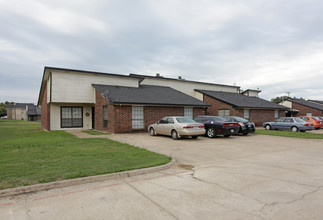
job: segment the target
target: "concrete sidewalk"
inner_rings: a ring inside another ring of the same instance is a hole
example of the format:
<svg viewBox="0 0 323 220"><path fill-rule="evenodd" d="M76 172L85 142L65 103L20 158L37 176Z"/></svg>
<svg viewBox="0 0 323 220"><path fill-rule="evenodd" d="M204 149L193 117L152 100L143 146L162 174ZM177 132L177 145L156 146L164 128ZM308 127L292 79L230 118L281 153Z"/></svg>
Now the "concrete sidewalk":
<svg viewBox="0 0 323 220"><path fill-rule="evenodd" d="M79 138L110 138L108 137L112 134L100 135L91 135L84 132L81 131L83 130L69 130L65 131L67 132L74 135ZM104 132L100 131L98 132L102 132L102 133Z"/></svg>

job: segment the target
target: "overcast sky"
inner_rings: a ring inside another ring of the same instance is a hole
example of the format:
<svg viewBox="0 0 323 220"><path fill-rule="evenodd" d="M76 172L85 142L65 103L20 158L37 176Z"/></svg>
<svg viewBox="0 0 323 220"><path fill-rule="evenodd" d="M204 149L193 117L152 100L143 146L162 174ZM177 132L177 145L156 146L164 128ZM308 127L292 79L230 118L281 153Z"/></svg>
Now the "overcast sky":
<svg viewBox="0 0 323 220"><path fill-rule="evenodd" d="M198 0L81 0L0 0L0 101L29 102L37 103L44 66L67 68L122 74L131 73L153 75L157 73L169 77L181 76L188 80L192 80L240 86L244 89L261 89L260 97L269 100L277 96L285 95L289 91L292 97L323 100L323 0L295 0L289 1L277 0Z"/></svg>

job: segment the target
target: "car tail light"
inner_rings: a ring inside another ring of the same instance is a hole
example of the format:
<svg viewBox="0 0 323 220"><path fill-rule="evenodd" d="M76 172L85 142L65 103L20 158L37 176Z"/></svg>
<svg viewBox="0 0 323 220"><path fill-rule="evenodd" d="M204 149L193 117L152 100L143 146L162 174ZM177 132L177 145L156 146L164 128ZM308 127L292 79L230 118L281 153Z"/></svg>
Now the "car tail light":
<svg viewBox="0 0 323 220"><path fill-rule="evenodd" d="M204 128L204 126L197 126L200 128Z"/></svg>
<svg viewBox="0 0 323 220"><path fill-rule="evenodd" d="M186 129L193 128L193 126L185 126L182 128Z"/></svg>
<svg viewBox="0 0 323 220"><path fill-rule="evenodd" d="M234 126L238 126L238 124L236 123L232 123L228 124L223 124L223 127L229 127L232 126L230 127Z"/></svg>
<svg viewBox="0 0 323 220"><path fill-rule="evenodd" d="M310 124L304 124L304 126L310 126Z"/></svg>

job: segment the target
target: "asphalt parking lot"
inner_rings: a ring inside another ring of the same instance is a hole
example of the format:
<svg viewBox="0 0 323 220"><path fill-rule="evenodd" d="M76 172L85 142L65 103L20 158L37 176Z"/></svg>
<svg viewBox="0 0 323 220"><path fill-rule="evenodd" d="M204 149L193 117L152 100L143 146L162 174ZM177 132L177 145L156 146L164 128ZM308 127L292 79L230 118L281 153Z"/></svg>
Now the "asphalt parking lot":
<svg viewBox="0 0 323 220"><path fill-rule="evenodd" d="M152 137L145 133L125 134L111 135L110 138L174 157L177 161L177 165L170 169L155 173L120 179L97 182L13 197L0 198L0 219L323 219L322 201L323 197L323 140L309 140L259 135L239 136L212 139L201 137L197 140L185 139L175 141L168 137Z"/></svg>

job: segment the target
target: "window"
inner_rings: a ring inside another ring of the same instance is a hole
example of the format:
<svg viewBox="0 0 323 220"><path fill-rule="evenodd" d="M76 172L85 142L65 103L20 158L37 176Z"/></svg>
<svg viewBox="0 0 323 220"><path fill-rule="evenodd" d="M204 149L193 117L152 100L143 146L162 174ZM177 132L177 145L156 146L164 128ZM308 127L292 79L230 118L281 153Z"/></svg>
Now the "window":
<svg viewBox="0 0 323 220"><path fill-rule="evenodd" d="M306 116L312 116L312 113L306 113Z"/></svg>
<svg viewBox="0 0 323 220"><path fill-rule="evenodd" d="M144 127L144 115L143 106L133 106L132 109L132 128L135 129L143 129Z"/></svg>
<svg viewBox="0 0 323 220"><path fill-rule="evenodd" d="M291 118L285 118L284 121L286 123L293 123L293 119Z"/></svg>
<svg viewBox="0 0 323 220"><path fill-rule="evenodd" d="M276 120L279 116L279 110L275 110L274 115Z"/></svg>
<svg viewBox="0 0 323 220"><path fill-rule="evenodd" d="M184 116L189 118L193 119L193 108L189 107L184 107Z"/></svg>
<svg viewBox="0 0 323 220"><path fill-rule="evenodd" d="M227 109L221 109L223 110L218 110L218 116L229 116L230 114L229 110Z"/></svg>
<svg viewBox="0 0 323 220"><path fill-rule="evenodd" d="M244 109L244 117L245 119L249 119L250 115L249 113L249 109Z"/></svg>
<svg viewBox="0 0 323 220"><path fill-rule="evenodd" d="M108 128L108 106L103 106L103 117L104 115L103 122L103 126L104 128Z"/></svg>
<svg viewBox="0 0 323 220"><path fill-rule="evenodd" d="M68 128L83 127L83 111L82 107L61 107L61 128Z"/></svg>
<svg viewBox="0 0 323 220"><path fill-rule="evenodd" d="M170 124L174 124L174 119L172 118L167 118L167 123Z"/></svg>
<svg viewBox="0 0 323 220"><path fill-rule="evenodd" d="M280 118L274 121L278 122L283 122L285 118Z"/></svg>

